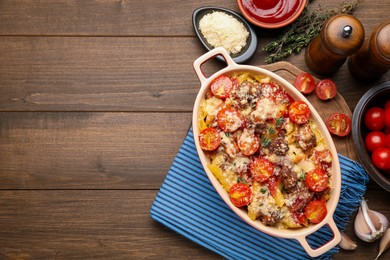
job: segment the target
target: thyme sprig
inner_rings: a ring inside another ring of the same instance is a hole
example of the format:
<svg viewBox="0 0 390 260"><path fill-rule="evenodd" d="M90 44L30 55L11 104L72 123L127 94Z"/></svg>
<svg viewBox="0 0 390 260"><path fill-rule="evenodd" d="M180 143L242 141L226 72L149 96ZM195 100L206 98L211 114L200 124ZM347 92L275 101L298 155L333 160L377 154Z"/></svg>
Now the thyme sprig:
<svg viewBox="0 0 390 260"><path fill-rule="evenodd" d="M269 64L283 59L294 53L297 54L310 43L310 41L320 33L322 26L327 19L336 14L352 14L353 12L364 0L357 0L357 1L346 3L341 3L338 8L329 10L325 9L320 6L311 12L306 7L298 19L285 29L284 34L276 40L269 43L261 49L263 51L271 54L265 58L265 63Z"/></svg>

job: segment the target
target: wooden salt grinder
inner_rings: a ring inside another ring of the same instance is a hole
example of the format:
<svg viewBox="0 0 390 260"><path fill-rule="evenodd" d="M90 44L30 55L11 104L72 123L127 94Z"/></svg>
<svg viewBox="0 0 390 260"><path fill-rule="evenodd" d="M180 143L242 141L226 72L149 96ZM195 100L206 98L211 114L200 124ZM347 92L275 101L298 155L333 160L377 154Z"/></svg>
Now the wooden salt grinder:
<svg viewBox="0 0 390 260"><path fill-rule="evenodd" d="M353 55L348 59L348 63L349 69L352 75L359 79L366 80L373 80L378 78L390 69L390 21L386 21L377 26L372 33L370 38L365 40L362 47Z"/></svg>
<svg viewBox="0 0 390 260"><path fill-rule="evenodd" d="M326 22L321 30L320 34L313 39L306 50L305 59L307 64L310 69L319 74L330 74L334 73L343 65L347 58L349 56L359 50L364 41L364 28L360 21L351 15L341 14L330 17Z"/></svg>

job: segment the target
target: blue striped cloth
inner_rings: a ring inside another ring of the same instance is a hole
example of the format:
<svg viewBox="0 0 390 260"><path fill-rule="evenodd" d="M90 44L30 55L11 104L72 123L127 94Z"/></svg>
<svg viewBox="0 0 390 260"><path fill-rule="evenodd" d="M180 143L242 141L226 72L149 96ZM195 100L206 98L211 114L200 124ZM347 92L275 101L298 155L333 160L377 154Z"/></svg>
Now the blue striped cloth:
<svg viewBox="0 0 390 260"><path fill-rule="evenodd" d="M243 221L227 206L214 189L202 167L194 143L192 129L190 129L160 189L150 210L152 218L182 235L228 259L311 259L295 239L276 238L263 233L253 228ZM342 183L340 200L334 215L334 219L339 229L344 230L352 215L359 205L365 192L368 176L364 169L357 163L339 154L342 174ZM306 238L313 249L324 244L332 238L332 234L326 226ZM336 246L317 259L328 259L340 250Z"/></svg>

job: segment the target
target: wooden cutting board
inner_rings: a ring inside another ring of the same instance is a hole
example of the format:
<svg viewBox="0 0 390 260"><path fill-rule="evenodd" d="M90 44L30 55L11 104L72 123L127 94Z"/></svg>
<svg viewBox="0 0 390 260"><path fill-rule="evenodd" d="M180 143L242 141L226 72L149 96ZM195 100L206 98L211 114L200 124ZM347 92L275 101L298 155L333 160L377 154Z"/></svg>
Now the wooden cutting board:
<svg viewBox="0 0 390 260"><path fill-rule="evenodd" d="M324 101L320 100L316 95L314 91L310 94L305 96L317 110L323 120L326 121L330 115L336 112L343 113L347 115L352 119L352 113L344 99L339 93L332 100ZM269 70L277 74L293 84L296 76L303 71L288 62L281 61L272 64L259 66L265 69ZM342 137L332 136L334 142L338 153L339 153L349 158L354 160L358 160L351 134L346 137Z"/></svg>

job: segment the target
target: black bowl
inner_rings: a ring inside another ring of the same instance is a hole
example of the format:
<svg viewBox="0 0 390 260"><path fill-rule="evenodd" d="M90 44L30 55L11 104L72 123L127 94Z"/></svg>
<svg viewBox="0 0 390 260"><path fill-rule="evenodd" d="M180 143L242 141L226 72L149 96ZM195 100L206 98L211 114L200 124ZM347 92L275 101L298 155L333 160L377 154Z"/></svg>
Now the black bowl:
<svg viewBox="0 0 390 260"><path fill-rule="evenodd" d="M193 26L196 33L199 39L205 48L209 51L215 48L209 44L202 34L199 29L199 22L204 15L217 11L224 12L229 15L235 18L239 21L243 23L243 24L249 32L249 36L246 44L243 48L239 53L233 54L231 56L236 63L243 63L253 56L256 51L257 47L257 36L254 30L250 24L245 20L245 18L238 13L228 9L219 7L211 7L205 6L207 7L201 7L197 9L193 12L192 19ZM223 57L219 55L220 56L215 57L221 61L225 61Z"/></svg>
<svg viewBox="0 0 390 260"><path fill-rule="evenodd" d="M378 106L383 108L386 101L390 99L390 81L386 81L372 88L365 93L359 101L354 111L352 121L352 134L354 143L356 147L358 156L365 169L366 169L371 178L383 188L388 191L390 191L390 175L383 172L374 166L371 160L371 154L366 150L365 145L365 138L370 130L365 126L364 121L364 116L367 110L372 107Z"/></svg>

